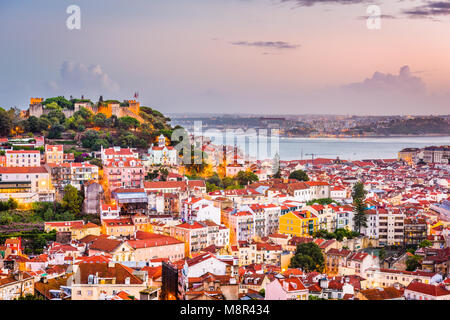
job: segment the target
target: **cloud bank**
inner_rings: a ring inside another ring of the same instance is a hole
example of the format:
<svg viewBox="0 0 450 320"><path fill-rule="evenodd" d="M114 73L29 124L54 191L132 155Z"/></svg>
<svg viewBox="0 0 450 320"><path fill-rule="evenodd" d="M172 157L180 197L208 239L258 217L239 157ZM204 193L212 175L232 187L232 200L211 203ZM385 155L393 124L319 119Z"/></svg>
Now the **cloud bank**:
<svg viewBox="0 0 450 320"><path fill-rule="evenodd" d="M397 75L387 73L375 72L371 78L368 78L361 82L348 84L343 87L344 89L355 90L366 93L384 93L411 94L415 95L418 94L422 94L426 92L426 85L420 77L413 76L409 66L402 66Z"/></svg>
<svg viewBox="0 0 450 320"><path fill-rule="evenodd" d="M405 10L404 9L403 13L410 17L417 18L433 18L439 16L450 15L450 2L440 1L427 1L425 4L417 6L411 9Z"/></svg>
<svg viewBox="0 0 450 320"><path fill-rule="evenodd" d="M110 78L108 74L104 72L100 64L87 66L81 63L72 61L64 61L61 66L59 75L60 79L56 81L51 81L49 84L50 88L60 93L78 95L94 95L96 96L100 94L116 94L120 88L119 84Z"/></svg>

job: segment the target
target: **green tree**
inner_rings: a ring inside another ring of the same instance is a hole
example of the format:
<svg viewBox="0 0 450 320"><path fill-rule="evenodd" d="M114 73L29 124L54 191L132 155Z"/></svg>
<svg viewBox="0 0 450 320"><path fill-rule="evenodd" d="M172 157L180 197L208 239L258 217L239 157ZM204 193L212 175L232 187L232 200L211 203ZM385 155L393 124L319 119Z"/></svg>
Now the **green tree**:
<svg viewBox="0 0 450 320"><path fill-rule="evenodd" d="M271 177L277 179L281 179L281 171L279 168L278 171Z"/></svg>
<svg viewBox="0 0 450 320"><path fill-rule="evenodd" d="M58 124L53 124L55 125L52 125L49 132L47 137L50 139L60 139L62 136L62 131L63 133L65 129L62 125Z"/></svg>
<svg viewBox="0 0 450 320"><path fill-rule="evenodd" d="M318 296L310 295L308 296L308 300L325 300L327 299L316 297Z"/></svg>
<svg viewBox="0 0 450 320"><path fill-rule="evenodd" d="M211 183L207 181L206 182L206 186L207 192L213 192L219 190L220 190L220 186L219 188L216 184Z"/></svg>
<svg viewBox="0 0 450 320"><path fill-rule="evenodd" d="M33 252L38 253L42 253L43 250L47 243L47 241L45 237L41 234L40 234L33 240L32 245Z"/></svg>
<svg viewBox="0 0 450 320"><path fill-rule="evenodd" d="M426 239L425 239L421 241L418 246L421 248L431 247L433 245L432 242Z"/></svg>
<svg viewBox="0 0 450 320"><path fill-rule="evenodd" d="M63 109L58 105L59 104L55 102L51 102L46 105L45 104L45 109L47 110L51 110L51 111L55 110L60 111Z"/></svg>
<svg viewBox="0 0 450 320"><path fill-rule="evenodd" d="M43 215L44 221L50 221L54 220L54 213L52 209L53 208L48 208L44 213Z"/></svg>
<svg viewBox="0 0 450 320"><path fill-rule="evenodd" d="M367 192L364 188L364 184L360 181L354 185L352 192L352 198L355 199L364 199L367 193Z"/></svg>
<svg viewBox="0 0 450 320"><path fill-rule="evenodd" d="M48 98L41 104L43 105L47 107L48 107L49 104L51 104L55 103L62 108L69 109L73 109L73 105L71 101L69 101L63 96L60 96L56 97Z"/></svg>
<svg viewBox="0 0 450 320"><path fill-rule="evenodd" d="M49 119L42 117L38 119L38 131L40 132L44 131L49 130L52 124Z"/></svg>
<svg viewBox="0 0 450 320"><path fill-rule="evenodd" d="M380 249L379 254L379 258L380 262L383 261L386 257L386 252L384 247Z"/></svg>
<svg viewBox="0 0 450 320"><path fill-rule="evenodd" d="M250 171L239 171L237 175L236 174L236 179L240 185L244 186L248 184L259 180L257 175Z"/></svg>
<svg viewBox="0 0 450 320"><path fill-rule="evenodd" d="M289 179L295 179L299 181L309 181L309 178L306 172L302 170L298 170L291 172L289 176Z"/></svg>
<svg viewBox="0 0 450 320"><path fill-rule="evenodd" d="M418 255L413 255L408 257L405 263L406 265L406 271L414 271L420 267L421 265L421 257Z"/></svg>
<svg viewBox="0 0 450 320"><path fill-rule="evenodd" d="M18 204L17 200L16 200L13 198L9 198L7 203L8 207L10 210L14 210L18 208Z"/></svg>
<svg viewBox="0 0 450 320"><path fill-rule="evenodd" d="M137 128L141 125L140 124L138 120L134 118L129 116L127 116L119 118L119 126L121 129L128 130L132 128L136 129Z"/></svg>
<svg viewBox="0 0 450 320"><path fill-rule="evenodd" d="M92 159L88 162L91 164L95 165L100 168L103 168L103 165L101 159L95 158L93 159Z"/></svg>
<svg viewBox="0 0 450 320"><path fill-rule="evenodd" d="M9 135L11 130L13 127L13 121L9 113L7 112L2 108L0 108L0 136L7 136Z"/></svg>
<svg viewBox="0 0 450 320"><path fill-rule="evenodd" d="M81 109L74 113L74 117L79 117L84 120L88 122L91 122L93 117L93 113L88 109L83 107Z"/></svg>
<svg viewBox="0 0 450 320"><path fill-rule="evenodd" d="M365 213L366 207L364 200L367 192L365 191L363 182L359 182L354 185L352 193L353 201L353 205L354 217L353 217L355 228L359 233L362 227L367 227L367 217Z"/></svg>
<svg viewBox="0 0 450 320"><path fill-rule="evenodd" d="M296 251L295 255L291 259L289 268L301 268L305 272L311 272L313 271L322 272L324 268L324 258L322 252L317 244L313 242L299 244Z"/></svg>
<svg viewBox="0 0 450 320"><path fill-rule="evenodd" d="M41 117L48 118L51 122L52 123L57 123L62 124L65 122L66 118L63 112L58 110L52 110L46 115Z"/></svg>
<svg viewBox="0 0 450 320"><path fill-rule="evenodd" d="M321 199L314 199L307 202L306 205L313 205L317 203L317 204L324 205L328 205L332 203L337 203L336 201L330 198L323 198Z"/></svg>
<svg viewBox="0 0 450 320"><path fill-rule="evenodd" d="M94 143L92 144L91 148L93 151L97 151L101 150L102 145L103 147L104 148L108 148L110 144L109 143L106 139L95 139Z"/></svg>
<svg viewBox="0 0 450 320"><path fill-rule="evenodd" d="M26 296L21 296L16 300L46 300L41 296L29 294L24 295Z"/></svg>
<svg viewBox="0 0 450 320"><path fill-rule="evenodd" d="M93 119L94 125L98 127L103 127L107 126L107 118L103 113L99 113L95 115L94 114Z"/></svg>
<svg viewBox="0 0 450 320"><path fill-rule="evenodd" d="M29 132L36 133L41 131L42 130L40 127L38 118L34 116L30 116L27 120L24 121L24 127L27 132Z"/></svg>
<svg viewBox="0 0 450 320"><path fill-rule="evenodd" d="M93 130L87 130L83 136L82 135L81 141L83 148L86 148L91 149L95 143L95 142L99 137L99 135L97 131Z"/></svg>
<svg viewBox="0 0 450 320"><path fill-rule="evenodd" d="M67 185L64 189L64 194L62 202L62 207L66 210L75 215L79 215L81 213L82 203L83 200L79 193L77 189L71 185Z"/></svg>
<svg viewBox="0 0 450 320"><path fill-rule="evenodd" d="M222 187L226 189L230 187L230 186L234 186L236 185L236 181L233 178L229 177L224 177L222 180Z"/></svg>
<svg viewBox="0 0 450 320"><path fill-rule="evenodd" d="M215 173L209 178L208 178L206 182L210 184L212 184L219 188L222 186L222 182L220 178L217 173Z"/></svg>
<svg viewBox="0 0 450 320"><path fill-rule="evenodd" d="M327 231L328 230L321 229L323 230L319 230L315 232L314 231L313 237L316 238L320 238L329 240L334 238L335 235L334 234Z"/></svg>

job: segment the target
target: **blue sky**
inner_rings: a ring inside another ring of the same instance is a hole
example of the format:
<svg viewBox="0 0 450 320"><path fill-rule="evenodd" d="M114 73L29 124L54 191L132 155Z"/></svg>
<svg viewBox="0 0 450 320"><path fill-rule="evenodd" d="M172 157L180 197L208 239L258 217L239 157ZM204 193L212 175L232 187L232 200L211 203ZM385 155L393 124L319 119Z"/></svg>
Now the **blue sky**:
<svg viewBox="0 0 450 320"><path fill-rule="evenodd" d="M99 95L109 98L129 99L138 90L142 104L154 107L165 112L328 113L388 114L411 114L447 113L450 88L450 40L449 15L450 1L430 1L298 0L109 0L8 1L0 0L0 39L2 46L0 53L0 106L26 107L30 97L45 97L59 95L85 96L97 100ZM381 30L369 30L366 25L366 8L375 2L382 9ZM81 30L66 29L66 8L73 3L81 8Z"/></svg>

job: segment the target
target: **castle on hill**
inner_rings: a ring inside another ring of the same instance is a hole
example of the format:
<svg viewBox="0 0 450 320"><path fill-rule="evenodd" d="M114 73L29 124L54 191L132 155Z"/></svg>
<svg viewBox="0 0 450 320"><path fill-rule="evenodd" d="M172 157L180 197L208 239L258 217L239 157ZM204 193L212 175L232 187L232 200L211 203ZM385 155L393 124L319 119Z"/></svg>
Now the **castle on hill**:
<svg viewBox="0 0 450 320"><path fill-rule="evenodd" d="M64 109L62 111L66 117L70 117L82 108L86 108L95 114L102 113L108 118L114 115L119 118L126 116L134 117L141 122L144 120L139 116L140 108L140 103L135 100L125 100L123 104L116 101L112 101L102 102L96 105L88 101L74 103L74 110ZM43 98L31 98L30 101L29 109L24 112L23 116L27 118L31 116L39 117L50 112L50 110L45 109L43 102Z"/></svg>

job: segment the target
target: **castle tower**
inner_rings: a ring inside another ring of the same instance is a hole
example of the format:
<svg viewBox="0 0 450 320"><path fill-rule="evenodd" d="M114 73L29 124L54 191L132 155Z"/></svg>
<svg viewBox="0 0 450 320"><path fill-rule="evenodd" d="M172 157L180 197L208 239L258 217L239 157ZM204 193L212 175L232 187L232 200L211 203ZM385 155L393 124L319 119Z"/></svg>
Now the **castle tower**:
<svg viewBox="0 0 450 320"><path fill-rule="evenodd" d="M128 109L132 112L137 115L139 115L140 109L140 103L135 100L127 100L124 102L128 103Z"/></svg>
<svg viewBox="0 0 450 320"><path fill-rule="evenodd" d="M160 147L164 147L166 144L166 139L162 133L158 138L158 146Z"/></svg>
<svg viewBox="0 0 450 320"><path fill-rule="evenodd" d="M28 111L28 116L34 116L38 118L43 114L43 108L42 101L43 103L43 98L30 98L30 103Z"/></svg>

